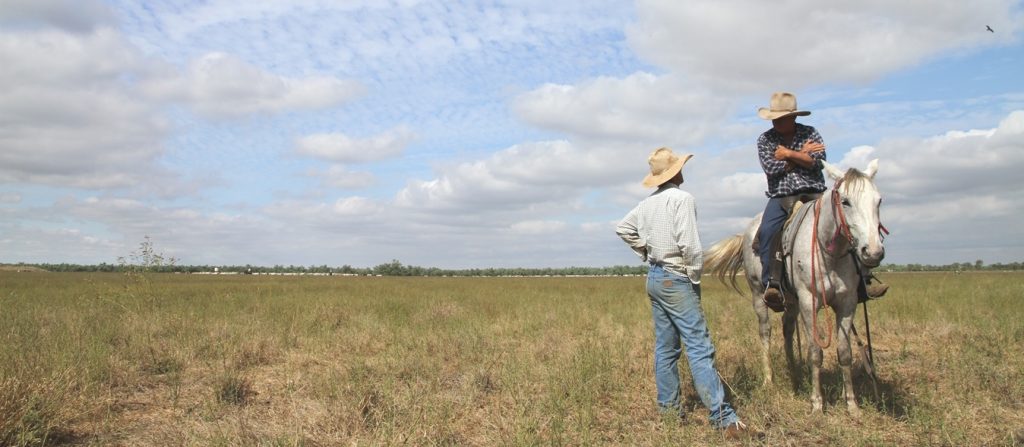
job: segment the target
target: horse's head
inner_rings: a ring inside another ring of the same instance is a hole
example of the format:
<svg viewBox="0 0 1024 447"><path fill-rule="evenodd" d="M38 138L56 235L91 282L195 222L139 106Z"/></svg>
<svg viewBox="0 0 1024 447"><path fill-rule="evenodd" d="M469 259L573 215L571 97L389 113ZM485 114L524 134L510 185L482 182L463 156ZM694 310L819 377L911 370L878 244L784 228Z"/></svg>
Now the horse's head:
<svg viewBox="0 0 1024 447"><path fill-rule="evenodd" d="M866 170L862 172L852 168L844 172L824 161L823 164L828 175L838 183L833 190L833 200L837 202L842 215L837 217L845 220L852 246L862 263L869 268L877 267L884 257L884 248L881 238L880 210L881 196L873 181L878 165L878 159L870 161ZM842 221L836 223L842 226Z"/></svg>

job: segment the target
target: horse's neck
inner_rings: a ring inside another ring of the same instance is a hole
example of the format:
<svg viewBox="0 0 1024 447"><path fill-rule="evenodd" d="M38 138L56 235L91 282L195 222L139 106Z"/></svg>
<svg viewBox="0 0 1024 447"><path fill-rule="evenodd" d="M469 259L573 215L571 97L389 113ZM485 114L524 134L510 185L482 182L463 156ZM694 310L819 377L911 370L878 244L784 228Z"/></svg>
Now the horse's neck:
<svg viewBox="0 0 1024 447"><path fill-rule="evenodd" d="M839 224L836 216L833 211L833 200L832 189L828 189L818 200L820 203L820 211L816 213L816 219L812 219L812 225L817 225L817 231L816 248L823 257L823 260L831 258L837 258L848 249L849 244L847 239L837 232Z"/></svg>

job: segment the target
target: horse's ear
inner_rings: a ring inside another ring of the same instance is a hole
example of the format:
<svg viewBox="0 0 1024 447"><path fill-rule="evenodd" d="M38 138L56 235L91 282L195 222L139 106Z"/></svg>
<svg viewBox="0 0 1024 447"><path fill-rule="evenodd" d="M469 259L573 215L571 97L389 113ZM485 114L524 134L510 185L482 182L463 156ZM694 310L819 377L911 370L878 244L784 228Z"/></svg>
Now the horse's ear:
<svg viewBox="0 0 1024 447"><path fill-rule="evenodd" d="M825 171L833 180L837 180L843 177L844 175L843 171L836 167L823 160L822 159L822 163Z"/></svg>
<svg viewBox="0 0 1024 447"><path fill-rule="evenodd" d="M869 164L865 172L865 175L873 179L877 172L878 166L878 159L873 159Z"/></svg>

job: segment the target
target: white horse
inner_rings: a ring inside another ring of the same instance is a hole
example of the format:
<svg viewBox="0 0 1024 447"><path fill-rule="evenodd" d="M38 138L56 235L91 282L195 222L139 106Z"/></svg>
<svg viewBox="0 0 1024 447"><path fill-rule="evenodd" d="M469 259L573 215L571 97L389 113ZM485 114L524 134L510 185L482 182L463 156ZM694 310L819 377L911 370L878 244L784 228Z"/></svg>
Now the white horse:
<svg viewBox="0 0 1024 447"><path fill-rule="evenodd" d="M855 310L858 303L859 263L866 268L877 267L884 256L879 211L881 196L873 181L878 163L877 159L871 161L865 172L852 169L845 172L823 161L825 171L836 183L819 199L805 204L806 211L796 215L786 232L789 238L783 242L788 253L786 271L791 287L785 292L788 305L783 315L783 328L787 361L794 366L793 341L798 312L803 321L808 346L812 383L812 411L821 412L823 408L820 380L823 350L831 342L832 324L828 323L827 331L819 329L818 310L827 305L833 309L836 321L838 361L843 374L848 411L853 415L859 415L851 374L852 356L851 340ZM759 214L744 232L718 242L705 253L705 271L726 282L726 276L737 291L736 276L742 267L750 288L753 306L759 320L762 348L762 365L765 385L773 382L768 350L771 328L770 311L762 299L764 288L761 283L761 262L751 246L761 218Z"/></svg>

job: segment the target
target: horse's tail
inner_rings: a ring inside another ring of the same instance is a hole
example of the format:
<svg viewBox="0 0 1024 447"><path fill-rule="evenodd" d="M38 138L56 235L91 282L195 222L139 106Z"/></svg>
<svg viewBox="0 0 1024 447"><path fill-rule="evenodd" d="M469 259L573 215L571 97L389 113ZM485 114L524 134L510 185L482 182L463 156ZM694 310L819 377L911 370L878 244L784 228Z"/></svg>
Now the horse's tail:
<svg viewBox="0 0 1024 447"><path fill-rule="evenodd" d="M736 278L743 265L742 250L744 237L741 233L719 241L704 253L704 260L703 267L706 272L717 277L725 285L730 286L738 293L742 295L743 292L738 285Z"/></svg>

